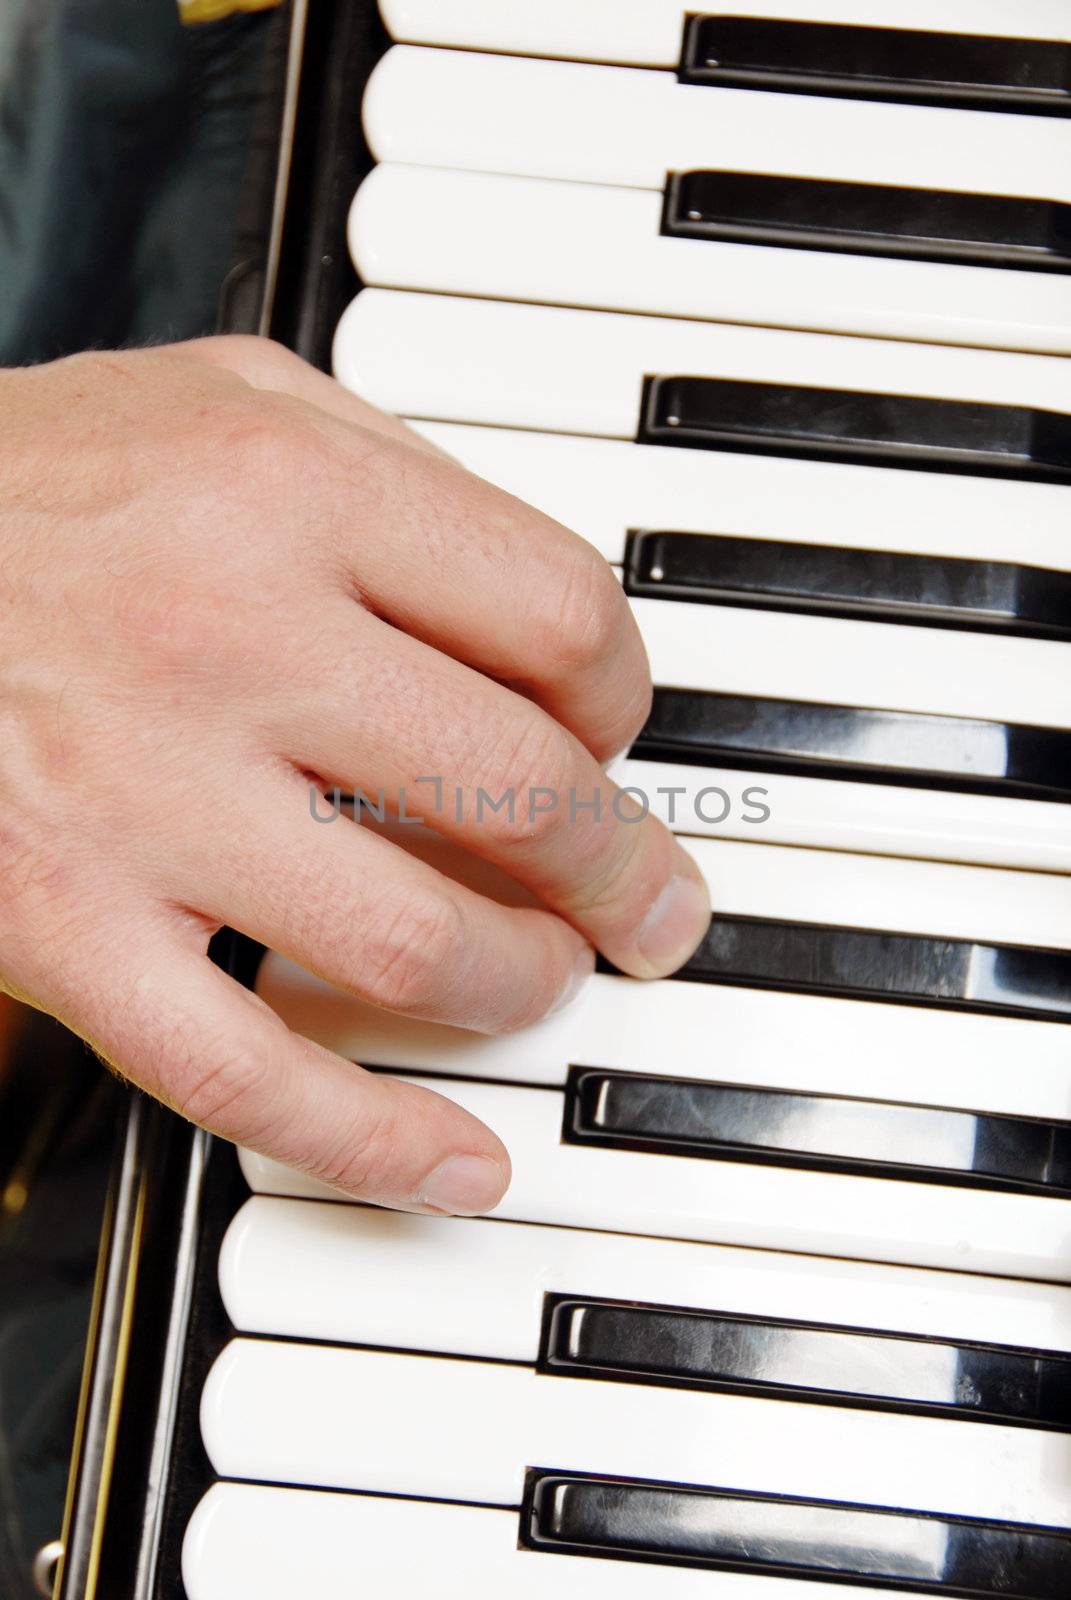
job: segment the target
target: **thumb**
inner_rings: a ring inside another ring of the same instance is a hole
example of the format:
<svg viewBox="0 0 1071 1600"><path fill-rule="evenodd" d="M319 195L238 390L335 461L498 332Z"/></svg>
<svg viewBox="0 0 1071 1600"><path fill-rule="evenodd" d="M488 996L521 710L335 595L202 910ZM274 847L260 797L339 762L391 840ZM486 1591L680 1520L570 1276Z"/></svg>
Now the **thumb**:
<svg viewBox="0 0 1071 1600"><path fill-rule="evenodd" d="M509 1184L510 1162L504 1146L481 1122L438 1093L364 1070L291 1031L264 1002L224 974L204 956L169 940L153 958L143 944L137 973L121 972L97 985L93 1027L79 1026L78 1018L65 1018L110 1064L186 1117L217 1134L306 1173L362 1200L404 1210L473 1215L493 1208Z"/></svg>

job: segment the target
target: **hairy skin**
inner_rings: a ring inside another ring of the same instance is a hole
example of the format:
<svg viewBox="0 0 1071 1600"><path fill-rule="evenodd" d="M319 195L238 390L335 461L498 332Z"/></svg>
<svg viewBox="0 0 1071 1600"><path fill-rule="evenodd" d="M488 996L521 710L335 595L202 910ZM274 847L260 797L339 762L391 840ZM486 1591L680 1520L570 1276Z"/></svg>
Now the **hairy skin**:
<svg viewBox="0 0 1071 1600"><path fill-rule="evenodd" d="M601 763L632 740L649 709L650 683L642 644L611 569L579 538L449 461L416 436L267 341L225 338L149 351L86 355L0 377L0 987L60 1017L117 1069L195 1121L369 1200L407 1209L477 1211L492 1207L509 1181L508 1155L492 1132L441 1096L364 1072L296 1034L207 960L208 939L224 923L245 931L352 994L398 1012L495 1033L539 1019L573 991L600 949L630 974L658 977L688 958L710 912L694 864L658 822L616 823ZM562 814L428 818L440 833L518 879L535 899L506 907L348 819L318 827L309 816L309 782L397 794L428 773L470 793L536 786L604 795L603 817L567 826Z"/></svg>

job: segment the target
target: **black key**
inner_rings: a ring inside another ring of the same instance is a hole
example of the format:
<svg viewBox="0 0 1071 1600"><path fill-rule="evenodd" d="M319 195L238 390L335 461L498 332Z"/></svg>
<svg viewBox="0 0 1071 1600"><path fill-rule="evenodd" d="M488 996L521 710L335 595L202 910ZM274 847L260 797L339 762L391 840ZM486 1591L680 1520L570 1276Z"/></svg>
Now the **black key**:
<svg viewBox="0 0 1071 1600"><path fill-rule="evenodd" d="M630 595L809 612L825 615L1071 639L1071 573L1006 563L697 533L638 531L627 536L623 584Z"/></svg>
<svg viewBox="0 0 1071 1600"><path fill-rule="evenodd" d="M670 175L661 232L673 236L961 264L1062 272L1071 271L1071 206L1043 199L723 171L696 171Z"/></svg>
<svg viewBox="0 0 1071 1600"><path fill-rule="evenodd" d="M1071 1579L1071 1537L1066 1530L789 1497L590 1476L536 1469L528 1474L520 1521L520 1544L534 1550L581 1556L599 1556L930 1591L943 1595L1011 1600L1066 1600Z"/></svg>
<svg viewBox="0 0 1071 1600"><path fill-rule="evenodd" d="M738 696L695 690L656 688L650 716L631 752L638 759L735 768L758 768L765 772L1061 801L1071 800L1071 733L1060 730L993 723L980 720Z"/></svg>
<svg viewBox="0 0 1071 1600"><path fill-rule="evenodd" d="M719 15L691 17L686 26L679 74L682 81L728 87L875 99L991 110L1066 115L1071 109L1071 46L1062 40L1018 39L862 26Z"/></svg>
<svg viewBox="0 0 1071 1600"><path fill-rule="evenodd" d="M1071 1195L1071 1123L962 1112L888 1102L579 1067L569 1069L563 1121L564 1142L719 1160L735 1160L1013 1191Z"/></svg>
<svg viewBox="0 0 1071 1600"><path fill-rule="evenodd" d="M660 376L645 380L638 439L640 443L718 449L934 471L957 472L1041 481L1071 482L1071 415L1001 404L711 378Z"/></svg>
<svg viewBox="0 0 1071 1600"><path fill-rule="evenodd" d="M961 1344L925 1337L693 1309L547 1295L539 1369L553 1375L621 1379L874 1408L940 1413L954 1419L994 1421L1071 1429L1071 1356L985 1344Z"/></svg>
<svg viewBox="0 0 1071 1600"><path fill-rule="evenodd" d="M693 957L672 976L677 980L828 994L891 1003L907 1003L1063 1022L1071 1021L1071 951L984 943L915 934L718 913ZM617 971L600 956L599 971Z"/></svg>

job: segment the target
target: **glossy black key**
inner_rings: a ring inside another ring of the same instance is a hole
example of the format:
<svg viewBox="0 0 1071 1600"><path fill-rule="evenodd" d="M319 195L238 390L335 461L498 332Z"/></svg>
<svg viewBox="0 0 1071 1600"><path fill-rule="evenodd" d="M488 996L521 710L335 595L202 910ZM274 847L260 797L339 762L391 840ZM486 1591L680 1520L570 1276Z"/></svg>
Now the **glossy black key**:
<svg viewBox="0 0 1071 1600"><path fill-rule="evenodd" d="M1071 268L1071 206L1043 199L723 171L695 171L669 177L661 232L671 236L1027 270L1068 272Z"/></svg>
<svg viewBox="0 0 1071 1600"><path fill-rule="evenodd" d="M918 1004L1068 1023L1071 1019L1071 951L992 944L878 930L718 913L695 954L673 975L675 980L831 994L890 1003ZM600 956L599 970L616 971Z"/></svg>
<svg viewBox="0 0 1071 1600"><path fill-rule="evenodd" d="M988 1115L848 1097L803 1093L573 1066L567 1080L562 1137L568 1142L719 1160L737 1160L1015 1191L1071 1195L1071 1123Z"/></svg>
<svg viewBox="0 0 1071 1600"><path fill-rule="evenodd" d="M718 15L690 17L685 30L680 71L682 81L728 87L887 100L990 110L1065 115L1071 110L1071 45L1062 40L1020 39L877 27ZM935 25L940 23L940 8L934 8Z"/></svg>
<svg viewBox="0 0 1071 1600"><path fill-rule="evenodd" d="M873 1408L939 1413L954 1418L1071 1429L1071 1356L985 1344L958 1344L937 1339L781 1319L549 1294L545 1307L539 1369L554 1375L610 1378L743 1392Z"/></svg>
<svg viewBox="0 0 1071 1600"><path fill-rule="evenodd" d="M1071 415L1000 404L703 377L661 376L646 378L637 442L791 456L932 471L957 472L1038 481L1071 482Z"/></svg>
<svg viewBox="0 0 1071 1600"><path fill-rule="evenodd" d="M1071 573L998 562L685 532L633 531L627 538L623 583L629 595L808 612L826 615L1071 639Z"/></svg>
<svg viewBox="0 0 1071 1600"><path fill-rule="evenodd" d="M635 758L705 766L756 768L764 772L1062 801L1071 800L1071 732L941 716L728 695L707 691L657 688L647 723L631 751Z"/></svg>
<svg viewBox="0 0 1071 1600"><path fill-rule="evenodd" d="M530 1549L580 1556L614 1557L789 1577L846 1581L986 1600L1066 1600L1071 1579L1071 1537L1066 1530L822 1501L591 1476L536 1468L528 1474L520 1522L520 1543Z"/></svg>

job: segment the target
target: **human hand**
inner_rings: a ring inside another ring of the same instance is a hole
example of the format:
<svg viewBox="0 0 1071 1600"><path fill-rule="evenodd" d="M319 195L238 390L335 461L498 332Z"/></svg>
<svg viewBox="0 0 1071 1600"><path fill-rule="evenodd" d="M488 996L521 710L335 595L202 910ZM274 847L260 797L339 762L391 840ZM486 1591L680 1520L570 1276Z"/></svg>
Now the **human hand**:
<svg viewBox="0 0 1071 1600"><path fill-rule="evenodd" d="M616 820L613 787L599 765L633 739L649 710L650 684L642 643L612 571L588 545L550 520L467 473L405 429L267 341L227 338L122 354L90 354L0 377L0 986L63 1019L117 1069L194 1121L369 1200L410 1210L488 1210L508 1184L508 1155L492 1133L444 1097L355 1067L299 1036L206 958L210 936L227 923L352 993L395 1011L492 1033L518 1028L566 1002L593 965L593 945L634 976L662 976L687 958L705 930L710 909L698 870L660 822ZM310 785L406 799L440 834L502 868L539 897L536 908L502 906L346 818L318 826L310 815ZM473 806L479 790L517 795L515 816ZM431 815L418 778L441 776L446 803ZM531 816L529 790L556 793L562 803ZM601 816L567 803L600 794Z"/></svg>

